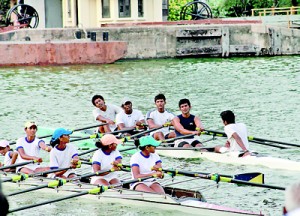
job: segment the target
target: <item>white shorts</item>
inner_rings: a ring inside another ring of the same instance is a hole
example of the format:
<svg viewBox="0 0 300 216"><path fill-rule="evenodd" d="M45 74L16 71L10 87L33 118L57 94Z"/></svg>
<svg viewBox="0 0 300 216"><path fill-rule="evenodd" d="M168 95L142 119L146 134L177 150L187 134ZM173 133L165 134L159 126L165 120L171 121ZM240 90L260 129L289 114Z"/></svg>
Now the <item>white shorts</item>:
<svg viewBox="0 0 300 216"><path fill-rule="evenodd" d="M220 153L224 153L229 152L229 148L225 147L222 147L219 149Z"/></svg>
<svg viewBox="0 0 300 216"><path fill-rule="evenodd" d="M18 167L16 169L16 173L19 173L22 168L27 168L33 170L34 172L36 168L40 168L41 166L42 165L35 163L31 163L33 164L28 164L24 166Z"/></svg>
<svg viewBox="0 0 300 216"><path fill-rule="evenodd" d="M93 184L99 179L103 179L107 181L108 182L109 182L113 179L116 179L118 177L117 173L113 172L114 173L110 173L104 176L92 176L90 182L92 184Z"/></svg>
<svg viewBox="0 0 300 216"><path fill-rule="evenodd" d="M65 176L63 177L67 178L70 176L68 175L75 174L75 170L74 169L70 169L66 171L62 176ZM56 178L57 176L53 173L47 175L49 176L47 177L52 178Z"/></svg>
<svg viewBox="0 0 300 216"><path fill-rule="evenodd" d="M153 178L154 179L149 179L145 181L141 182L137 182L130 185L130 189L134 190L137 185L139 184L143 184L149 187L155 183L157 183L157 181Z"/></svg>

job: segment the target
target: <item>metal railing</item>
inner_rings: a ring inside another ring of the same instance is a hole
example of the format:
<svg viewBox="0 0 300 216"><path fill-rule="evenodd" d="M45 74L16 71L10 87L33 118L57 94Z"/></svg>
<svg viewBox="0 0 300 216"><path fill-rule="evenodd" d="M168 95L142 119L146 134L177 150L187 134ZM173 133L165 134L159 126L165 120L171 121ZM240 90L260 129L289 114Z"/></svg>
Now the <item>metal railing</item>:
<svg viewBox="0 0 300 216"><path fill-rule="evenodd" d="M272 15L270 16L279 15L291 15L300 14L300 8L298 5L297 7L293 6L291 7L269 8L251 9L252 13L252 16L263 16Z"/></svg>

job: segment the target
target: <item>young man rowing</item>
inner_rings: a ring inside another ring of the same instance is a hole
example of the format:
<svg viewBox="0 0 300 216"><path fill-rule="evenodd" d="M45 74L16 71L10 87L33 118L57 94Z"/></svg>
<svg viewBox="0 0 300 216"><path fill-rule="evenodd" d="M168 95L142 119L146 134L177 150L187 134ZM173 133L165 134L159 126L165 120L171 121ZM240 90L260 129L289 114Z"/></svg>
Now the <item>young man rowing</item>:
<svg viewBox="0 0 300 216"><path fill-rule="evenodd" d="M249 145L248 141L247 130L246 125L242 123L235 123L235 117L234 113L230 110L225 110L227 111L223 111L220 115L225 126L224 128L224 132L226 133L228 139L227 140L225 146L216 146L215 148L215 152L219 153L232 152L236 152L243 157L244 157L251 154L248 149L249 149ZM242 156L241 154L242 151Z"/></svg>
<svg viewBox="0 0 300 216"><path fill-rule="evenodd" d="M118 127L119 130L134 129L144 129L145 127L145 121L144 116L140 110L134 109L132 107L132 103L130 99L126 98L124 98L122 102L122 105L123 111L117 114L116 119L116 123Z"/></svg>
<svg viewBox="0 0 300 216"><path fill-rule="evenodd" d="M106 104L104 99L103 96L99 95L94 95L92 99L92 102L95 107L96 107L93 111L93 115L95 119L95 120L99 121L103 123L108 123L107 125L101 126L99 128L99 132L104 133L110 132L114 131L117 127L117 126L114 121L115 121L116 115L122 111L123 110L119 107L115 105L111 104Z"/></svg>
<svg viewBox="0 0 300 216"><path fill-rule="evenodd" d="M162 126L167 123L170 123L171 126L171 122L175 116L174 114L166 109L165 110L166 99L164 95L163 94L159 94L155 96L154 100L156 107L156 109L151 110L147 113L146 117L148 125L149 125L149 129L157 128ZM168 127L165 127L152 133L150 134L157 140L163 140L171 138L173 138L176 136L174 131L170 131Z"/></svg>
<svg viewBox="0 0 300 216"><path fill-rule="evenodd" d="M175 129L176 137L178 137L186 135L190 135L200 136L202 131L204 130L204 127L199 117L191 114L190 111L192 107L190 101L187 99L181 99L179 102L179 108L182 114L177 116L173 119L173 124ZM191 138L183 139L179 139L175 141L175 146L173 147L182 147L186 148L193 147L201 147L203 146L201 142L196 138L193 136Z"/></svg>

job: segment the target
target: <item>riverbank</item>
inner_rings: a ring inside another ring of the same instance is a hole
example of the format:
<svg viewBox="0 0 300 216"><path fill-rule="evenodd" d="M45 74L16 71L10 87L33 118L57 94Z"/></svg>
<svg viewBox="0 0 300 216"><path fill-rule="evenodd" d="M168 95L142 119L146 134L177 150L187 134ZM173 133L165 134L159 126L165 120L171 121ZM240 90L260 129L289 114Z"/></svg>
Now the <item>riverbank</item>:
<svg viewBox="0 0 300 216"><path fill-rule="evenodd" d="M126 50L123 51L124 55L114 59L141 59L164 58L206 56L221 57L244 56L266 56L289 55L296 55L300 54L300 29L288 27L287 22L271 22L267 20L250 18L228 19L219 19L173 22L149 23L129 23L103 24L101 28L88 29L76 28L50 29L20 29L0 34L0 43L2 47L4 42L10 44L20 43L27 44L38 42L57 43L57 41L67 43L70 41L84 42L88 44L98 42L103 43L121 41L127 44ZM14 53L10 50L12 56L18 56L22 59L26 53ZM101 59L108 54L101 52ZM30 54L41 55L35 51ZM93 63L112 63L103 61ZM5 54L8 48L1 51ZM74 51L72 55L77 55ZM298 19L299 15L294 19Z"/></svg>

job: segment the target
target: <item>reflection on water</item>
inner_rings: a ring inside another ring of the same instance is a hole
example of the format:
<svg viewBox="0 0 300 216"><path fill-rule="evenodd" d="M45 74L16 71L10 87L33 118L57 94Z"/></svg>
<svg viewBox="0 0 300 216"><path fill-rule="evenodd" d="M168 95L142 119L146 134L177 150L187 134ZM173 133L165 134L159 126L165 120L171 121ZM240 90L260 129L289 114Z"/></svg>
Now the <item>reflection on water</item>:
<svg viewBox="0 0 300 216"><path fill-rule="evenodd" d="M123 97L128 95L133 101L133 106L145 112L154 107L153 97L159 92L163 92L167 98L167 108L178 114L178 100L185 97L191 100L193 113L200 116L206 128L222 130L222 123L218 114L225 109L233 109L237 116L237 121L247 123L249 134L259 137L296 143L300 143L299 129L300 85L300 77L299 56L292 57L257 58L203 59L175 59L119 62L109 65L70 66L48 67L0 68L0 75L1 82L0 89L0 119L2 124L0 132L0 139L13 140L23 135L23 123L29 119L34 119L42 126L75 128L95 124L91 112L93 108L91 99L94 94L102 94L107 102L120 105ZM208 197L210 201L216 201L221 204L229 204L242 208L255 210L264 209L272 215L280 215L283 198L283 192L269 191L265 189L239 188L230 184L222 184L222 188L209 191ZM204 160L200 165L173 159L165 158L165 166L205 170L211 172L232 173L254 171L259 171L265 173L267 183L285 186L294 180L299 179L299 175L291 172L275 171L259 167L237 167L232 165L216 164ZM300 161L299 150L279 150L274 148L252 144L252 148L260 152L269 153L277 157L289 158ZM230 201L223 198L227 196L233 197ZM204 185L213 184L205 182Z"/></svg>

